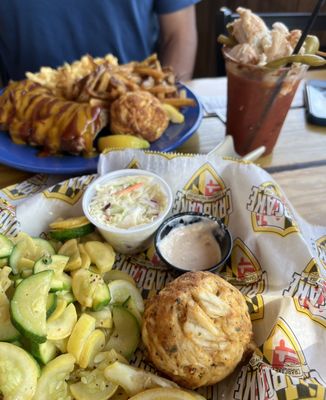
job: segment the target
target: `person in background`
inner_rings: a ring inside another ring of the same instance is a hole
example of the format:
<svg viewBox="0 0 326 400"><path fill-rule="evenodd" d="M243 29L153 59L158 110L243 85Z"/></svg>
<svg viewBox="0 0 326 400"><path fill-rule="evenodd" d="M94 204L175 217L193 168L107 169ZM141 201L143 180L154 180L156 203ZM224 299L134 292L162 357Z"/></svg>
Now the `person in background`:
<svg viewBox="0 0 326 400"><path fill-rule="evenodd" d="M117 57L120 64L132 61L141 61L154 52L158 53L162 65L172 66L178 79L184 81L192 77L197 47L197 38L195 5L199 0L54 0L0 0L0 76L3 86L10 80L24 79L27 71L36 72L43 66L57 67L66 62L71 63L87 53L98 58L110 53Z"/></svg>

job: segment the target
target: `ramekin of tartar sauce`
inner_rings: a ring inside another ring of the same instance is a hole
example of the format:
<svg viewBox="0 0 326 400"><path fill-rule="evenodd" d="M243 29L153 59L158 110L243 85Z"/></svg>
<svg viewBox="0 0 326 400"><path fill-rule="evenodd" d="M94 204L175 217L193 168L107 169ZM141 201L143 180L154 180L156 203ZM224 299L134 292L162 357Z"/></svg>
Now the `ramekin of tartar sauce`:
<svg viewBox="0 0 326 400"><path fill-rule="evenodd" d="M158 255L164 263L175 269L180 273L191 271L216 271L222 267L230 255L233 243L231 235L229 231L220 219L205 214L194 212L184 212L172 216L164 221L157 230L154 240L155 248Z"/></svg>
<svg viewBox="0 0 326 400"><path fill-rule="evenodd" d="M111 172L98 178L89 185L83 196L82 205L85 216L95 225L104 238L117 252L125 254L134 254L143 251L150 246L155 232L171 209L173 198L172 192L167 182L158 175L149 171L136 169L124 169Z"/></svg>

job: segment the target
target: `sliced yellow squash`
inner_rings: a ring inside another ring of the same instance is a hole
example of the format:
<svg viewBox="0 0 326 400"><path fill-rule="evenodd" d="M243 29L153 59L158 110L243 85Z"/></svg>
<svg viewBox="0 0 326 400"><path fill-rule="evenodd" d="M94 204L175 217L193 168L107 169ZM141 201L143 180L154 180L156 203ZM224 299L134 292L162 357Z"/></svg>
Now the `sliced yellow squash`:
<svg viewBox="0 0 326 400"><path fill-rule="evenodd" d="M68 384L66 382L70 374L74 370L75 359L70 353L64 354L57 357L52 360L43 368L41 376L38 381L37 386L36 392L32 400L60 400L58 399L66 400L71 399L69 392Z"/></svg>
<svg viewBox="0 0 326 400"><path fill-rule="evenodd" d="M102 275L104 272L111 270L115 260L115 253L112 247L108 243L104 243L97 241L89 241L84 244L85 249L90 257L92 263L96 265Z"/></svg>
<svg viewBox="0 0 326 400"><path fill-rule="evenodd" d="M173 388L153 388L155 389L150 389L142 392L130 398L130 400L168 400L166 399L173 400L195 400L195 397L193 396L189 393L188 392L181 389Z"/></svg>
<svg viewBox="0 0 326 400"><path fill-rule="evenodd" d="M104 348L105 344L105 335L101 330L97 329L90 334L85 343L82 347L82 350L80 355L79 362L80 367L85 368L86 368L91 364L92 364L95 356Z"/></svg>
<svg viewBox="0 0 326 400"><path fill-rule="evenodd" d="M72 331L67 344L67 351L72 354L80 365L80 356L82 352L84 346L88 338L95 329L95 318L94 318L87 314L83 313L78 320L75 325Z"/></svg>
<svg viewBox="0 0 326 400"><path fill-rule="evenodd" d="M8 343L0 342L0 392L5 400L31 400L36 390L37 380L40 374L40 368L34 359L26 351L15 345Z"/></svg>
<svg viewBox="0 0 326 400"><path fill-rule="evenodd" d="M47 340L60 340L68 337L71 333L77 321L77 316L76 309L73 303L70 303L66 308L59 318L46 324L47 336Z"/></svg>
<svg viewBox="0 0 326 400"><path fill-rule="evenodd" d="M131 366L117 361L105 368L104 373L105 377L111 382L116 384L120 386L131 396L135 395L147 389L157 387L173 388L177 388L179 386L168 379L162 378L154 374ZM166 399L169 398L167 395Z"/></svg>
<svg viewBox="0 0 326 400"><path fill-rule="evenodd" d="M76 383L70 385L70 389L71 393L76 400L106 400L112 397L117 390L118 386L106 380L102 372L98 370L92 371L85 371L80 382Z"/></svg>
<svg viewBox="0 0 326 400"><path fill-rule="evenodd" d="M86 251L84 246L85 245L80 243L79 245L78 243L78 247L82 263L81 264L80 268L87 269L90 267L91 263L91 259L87 252Z"/></svg>
<svg viewBox="0 0 326 400"><path fill-rule="evenodd" d="M72 271L81 267L82 261L79 250L78 245L78 243L76 239L71 239L67 241L59 248L58 254L68 256L69 260L66 266L65 265L65 270L70 271Z"/></svg>

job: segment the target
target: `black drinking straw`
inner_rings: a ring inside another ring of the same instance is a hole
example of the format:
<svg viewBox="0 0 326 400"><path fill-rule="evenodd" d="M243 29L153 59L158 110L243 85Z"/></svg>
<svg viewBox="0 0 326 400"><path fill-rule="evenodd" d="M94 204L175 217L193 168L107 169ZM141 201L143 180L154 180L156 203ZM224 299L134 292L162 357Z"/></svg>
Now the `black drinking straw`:
<svg viewBox="0 0 326 400"><path fill-rule="evenodd" d="M251 133L248 138L248 148L250 148L255 136L256 132L261 128L262 124L271 108L275 100L281 89L284 80L289 70L285 68L288 67L292 64L286 64L284 71L280 75L273 90L269 100L266 105L264 109L260 119ZM325 0L318 0L318 1L313 11L310 16L306 26L303 31L291 55L297 54L301 48L315 21Z"/></svg>
<svg viewBox="0 0 326 400"><path fill-rule="evenodd" d="M316 5L309 19L305 28L302 33L300 38L294 50L293 49L293 54L297 54L301 48L314 23L319 13L321 8L326 0L319 0Z"/></svg>

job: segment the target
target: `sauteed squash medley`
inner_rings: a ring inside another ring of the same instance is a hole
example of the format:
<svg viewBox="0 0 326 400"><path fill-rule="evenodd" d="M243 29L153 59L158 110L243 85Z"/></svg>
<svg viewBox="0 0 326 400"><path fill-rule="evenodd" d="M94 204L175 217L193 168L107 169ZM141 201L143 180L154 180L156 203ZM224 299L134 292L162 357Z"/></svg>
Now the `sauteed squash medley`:
<svg viewBox="0 0 326 400"><path fill-rule="evenodd" d="M103 241L85 217L75 217L52 222L44 238L34 237L22 232L16 237L0 236L0 398L7 400L74 399L78 400L135 399L155 399L164 398L193 400L203 398L195 393L183 390L175 383L128 364L140 343L140 330L144 305L142 297L132 277L125 272L112 269L115 259L115 252L109 244Z"/></svg>

